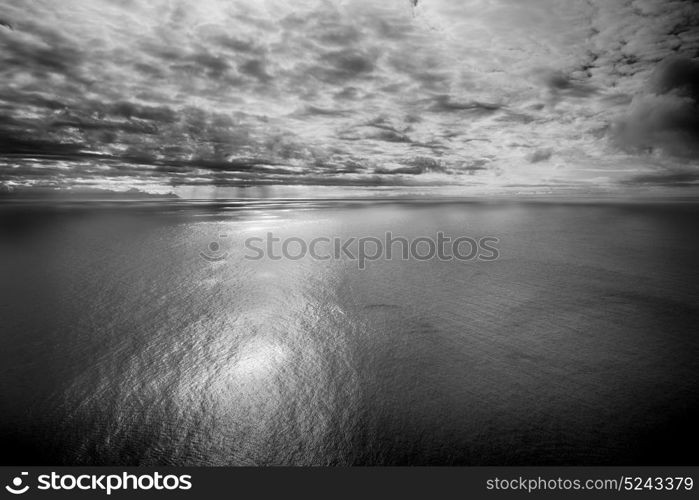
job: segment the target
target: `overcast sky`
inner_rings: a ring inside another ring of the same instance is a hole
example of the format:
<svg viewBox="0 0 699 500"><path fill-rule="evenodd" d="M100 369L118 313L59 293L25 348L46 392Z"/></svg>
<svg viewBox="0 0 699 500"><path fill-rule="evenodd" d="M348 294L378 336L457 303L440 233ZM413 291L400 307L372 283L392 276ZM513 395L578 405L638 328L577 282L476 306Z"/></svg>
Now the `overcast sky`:
<svg viewBox="0 0 699 500"><path fill-rule="evenodd" d="M90 187L163 191L190 186L238 186L283 184L325 186L451 186L485 193L506 190L602 192L676 188L677 192L696 193L699 180L699 7L692 1L642 0L419 0L347 1L111 0L0 0L0 184L5 187Z"/></svg>

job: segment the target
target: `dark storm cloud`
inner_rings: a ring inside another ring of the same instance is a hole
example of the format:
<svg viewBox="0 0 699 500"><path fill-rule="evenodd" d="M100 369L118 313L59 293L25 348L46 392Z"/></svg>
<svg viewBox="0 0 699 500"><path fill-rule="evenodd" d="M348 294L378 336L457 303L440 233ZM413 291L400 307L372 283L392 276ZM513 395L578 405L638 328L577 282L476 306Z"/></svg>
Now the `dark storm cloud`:
<svg viewBox="0 0 699 500"><path fill-rule="evenodd" d="M630 185L657 185L671 187L696 187L699 183L699 171L688 172L662 172L650 174L646 174L634 176L624 182Z"/></svg>
<svg viewBox="0 0 699 500"><path fill-rule="evenodd" d="M4 156L49 157L72 159L81 157L81 152L85 145L78 143L65 143L48 139L38 139L13 133L5 130L0 130L0 150Z"/></svg>
<svg viewBox="0 0 699 500"><path fill-rule="evenodd" d="M432 103L428 109L434 112L453 112L466 111L479 114L490 114L497 111L502 107L498 104L480 102L476 101L466 102L461 102L453 100L451 96L447 95L438 95L431 98Z"/></svg>
<svg viewBox="0 0 699 500"><path fill-rule="evenodd" d="M688 59L680 58L669 58L662 63L655 72L649 83L650 90L657 94L677 93L681 96L685 96L690 98L695 101L699 100L699 63Z"/></svg>
<svg viewBox="0 0 699 500"><path fill-rule="evenodd" d="M536 163L548 160L553 155L553 151L550 149L538 149L528 156L529 163Z"/></svg>
<svg viewBox="0 0 699 500"><path fill-rule="evenodd" d="M350 159L335 162L330 160L322 160L320 159L315 162L315 166L321 171L330 174L349 174L360 173L366 170L364 166L359 161Z"/></svg>
<svg viewBox="0 0 699 500"><path fill-rule="evenodd" d="M350 111L343 109L325 108L309 105L299 114L304 115L331 116L346 116Z"/></svg>
<svg viewBox="0 0 699 500"><path fill-rule="evenodd" d="M397 131L389 130L379 130L371 134L364 137L370 139L389 142L406 143L411 143L412 141L407 135Z"/></svg>
<svg viewBox="0 0 699 500"><path fill-rule="evenodd" d="M12 89L0 89L0 102L11 109L15 109L19 106L30 108L41 108L52 111L64 109L67 106L65 102L43 95L37 92L26 91L24 92L18 92Z"/></svg>
<svg viewBox="0 0 699 500"><path fill-rule="evenodd" d="M317 66L312 71L314 75L323 80L334 83L359 77L366 76L374 70L375 66L374 62L371 57L359 51L348 49L329 52L321 55L320 59L321 65Z"/></svg>
<svg viewBox="0 0 699 500"><path fill-rule="evenodd" d="M399 143L414 143L408 134L410 127L400 127L392 123L391 120L384 116L379 116L364 123L358 124L340 132L339 138L346 141L356 141L369 140Z"/></svg>
<svg viewBox="0 0 699 500"><path fill-rule="evenodd" d="M106 112L114 115L129 119L133 118L164 123L174 123L177 119L177 113L172 109L165 106L146 106L135 103L125 101L121 101L113 104L106 107Z"/></svg>
<svg viewBox="0 0 699 500"><path fill-rule="evenodd" d="M252 59L245 62L238 67L239 71L244 74L251 76L255 78L261 82L266 82L272 79L272 78L267 72L266 66L264 61L259 59Z"/></svg>
<svg viewBox="0 0 699 500"><path fill-rule="evenodd" d="M232 50L233 52L257 55L263 55L267 50L253 41L242 39L226 34L220 34L211 37L211 41L223 48Z"/></svg>
<svg viewBox="0 0 699 500"><path fill-rule="evenodd" d="M590 85L582 82L575 81L560 71L544 72L543 78L543 82L548 88L551 93L554 100L558 100L562 98L584 98L589 97L596 93L597 89Z"/></svg>
<svg viewBox="0 0 699 500"><path fill-rule="evenodd" d="M230 68L230 65L228 61L221 57L213 55L207 52L201 52L199 53L188 56L185 60L191 61L197 65L199 69L203 69L205 73L213 78L220 78L228 72Z"/></svg>
<svg viewBox="0 0 699 500"><path fill-rule="evenodd" d="M411 160L405 161L403 165L391 167L379 166L374 169L374 173L385 175L419 175L431 172L444 172L445 170L443 166L437 161L431 158L418 157Z"/></svg>
<svg viewBox="0 0 699 500"><path fill-rule="evenodd" d="M460 162L456 167L457 173L463 173L472 174L478 171L487 170L487 166L490 160L484 159L480 159L474 160Z"/></svg>
<svg viewBox="0 0 699 500"><path fill-rule="evenodd" d="M49 126L56 129L67 128L72 128L81 131L116 131L133 134L144 134L153 135L158 133L158 128L154 124L141 121L121 121L101 120L77 118L66 118L64 119L57 119L51 122Z"/></svg>
<svg viewBox="0 0 699 500"><path fill-rule="evenodd" d="M615 125L614 137L622 146L637 150L651 152L656 149L681 158L692 159L699 159L699 63L685 58L670 58L659 64L648 82L646 91L636 96L630 105L628 114Z"/></svg>
<svg viewBox="0 0 699 500"><path fill-rule="evenodd" d="M381 167L377 167L373 172L377 174L388 175L418 175L424 173L419 167L415 166L402 166L395 168Z"/></svg>

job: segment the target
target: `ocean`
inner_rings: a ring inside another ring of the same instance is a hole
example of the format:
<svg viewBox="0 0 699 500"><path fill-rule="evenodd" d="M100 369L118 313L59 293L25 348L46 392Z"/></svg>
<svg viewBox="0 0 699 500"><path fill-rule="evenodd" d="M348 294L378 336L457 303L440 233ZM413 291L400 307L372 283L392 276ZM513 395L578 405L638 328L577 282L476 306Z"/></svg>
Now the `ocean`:
<svg viewBox="0 0 699 500"><path fill-rule="evenodd" d="M688 203L599 203L374 200L370 201L256 201L252 202L25 205L0 205L0 452L3 464L52 465L696 465L699 440L699 205ZM409 239L444 235L497 238L497 260L378 258L361 267L352 258L247 259L246 239L270 234L287 239L382 237L388 232Z"/></svg>

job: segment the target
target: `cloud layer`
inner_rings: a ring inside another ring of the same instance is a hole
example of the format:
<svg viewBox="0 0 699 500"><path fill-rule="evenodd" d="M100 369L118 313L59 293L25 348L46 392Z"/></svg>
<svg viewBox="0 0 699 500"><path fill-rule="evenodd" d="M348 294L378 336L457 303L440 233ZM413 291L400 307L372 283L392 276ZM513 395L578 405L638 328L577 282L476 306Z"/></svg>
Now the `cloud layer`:
<svg viewBox="0 0 699 500"><path fill-rule="evenodd" d="M5 188L89 186L110 189L166 190L200 186L318 185L323 186L462 186L487 191L526 187L546 191L574 188L584 191L627 190L637 186L697 186L699 151L699 29L699 10L692 1L630 0L554 1L477 0L371 1L223 1L9 0L0 5L0 182Z"/></svg>

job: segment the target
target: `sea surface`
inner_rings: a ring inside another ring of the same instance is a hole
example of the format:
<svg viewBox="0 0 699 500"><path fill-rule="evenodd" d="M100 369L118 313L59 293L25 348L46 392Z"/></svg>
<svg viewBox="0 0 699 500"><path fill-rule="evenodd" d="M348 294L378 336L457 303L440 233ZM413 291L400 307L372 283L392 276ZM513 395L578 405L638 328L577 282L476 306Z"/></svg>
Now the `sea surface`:
<svg viewBox="0 0 699 500"><path fill-rule="evenodd" d="M382 465L699 464L699 205L682 203L386 202L279 201L262 202L25 205L0 205L0 455L4 464L97 465ZM378 259L361 269L353 259L246 259L245 239L270 233L281 238L383 237L387 231L408 238L446 236L497 237L498 260Z"/></svg>

